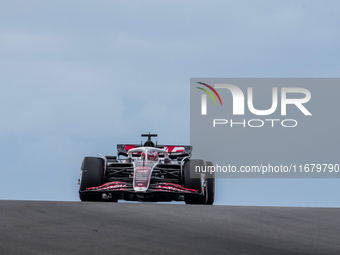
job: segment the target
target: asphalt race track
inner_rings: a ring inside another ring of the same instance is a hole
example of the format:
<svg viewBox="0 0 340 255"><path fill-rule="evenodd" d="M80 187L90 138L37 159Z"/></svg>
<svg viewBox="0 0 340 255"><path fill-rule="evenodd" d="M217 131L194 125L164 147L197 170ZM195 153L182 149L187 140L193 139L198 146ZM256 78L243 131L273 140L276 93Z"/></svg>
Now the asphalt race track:
<svg viewBox="0 0 340 255"><path fill-rule="evenodd" d="M217 206L169 204L134 203L54 202L30 201L0 201L0 254L116 254L252 254L340 254L340 209L324 208L249 207L227 206Z"/></svg>

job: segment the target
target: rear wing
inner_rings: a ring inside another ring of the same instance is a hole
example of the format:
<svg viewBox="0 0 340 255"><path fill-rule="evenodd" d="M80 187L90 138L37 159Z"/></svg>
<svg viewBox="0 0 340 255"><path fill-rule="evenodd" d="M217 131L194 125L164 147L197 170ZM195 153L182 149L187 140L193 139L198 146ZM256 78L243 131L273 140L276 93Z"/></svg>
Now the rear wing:
<svg viewBox="0 0 340 255"><path fill-rule="evenodd" d="M182 158L187 156L191 156L193 147L192 146L180 145L156 145L155 148L163 149L167 151L168 151L169 157L169 158L173 159ZM117 152L118 156L123 155L123 156L127 156L129 150L134 148L143 147L143 145L138 144L118 144L117 147Z"/></svg>

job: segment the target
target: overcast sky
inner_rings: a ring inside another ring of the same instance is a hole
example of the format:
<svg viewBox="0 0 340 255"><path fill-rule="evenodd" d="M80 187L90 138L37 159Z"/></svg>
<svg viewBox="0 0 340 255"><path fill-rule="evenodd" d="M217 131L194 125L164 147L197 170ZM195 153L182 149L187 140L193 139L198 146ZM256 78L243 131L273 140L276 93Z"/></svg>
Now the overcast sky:
<svg viewBox="0 0 340 255"><path fill-rule="evenodd" d="M340 1L128 1L19 1L13 0L0 2L0 116L1 120L0 133L1 148L0 199L61 200L78 200L78 188L77 183L82 157L98 153L116 155L116 143L140 143L140 133L154 132L159 134L158 143L189 144L190 127L189 122L189 78L205 77L339 77L339 19ZM277 201L275 187L270 180L235 180L217 182L217 204L314 206L339 206L338 193L339 180L320 180L316 181L292 179L286 181L290 188L279 187L277 192L288 194ZM255 200L246 194L257 188L259 194ZM320 193L315 193L316 185Z"/></svg>

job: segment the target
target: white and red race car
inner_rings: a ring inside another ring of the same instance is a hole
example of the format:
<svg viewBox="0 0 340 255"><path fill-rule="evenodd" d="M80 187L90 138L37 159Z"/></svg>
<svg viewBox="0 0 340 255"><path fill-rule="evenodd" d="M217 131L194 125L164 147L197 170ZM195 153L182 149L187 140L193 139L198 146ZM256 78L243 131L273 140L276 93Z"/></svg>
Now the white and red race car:
<svg viewBox="0 0 340 255"><path fill-rule="evenodd" d="M197 168L202 169L206 169L213 166L212 162L196 159L191 159L192 146L184 146L180 145L173 146L155 145L150 138L158 135L148 133L141 136L149 139L143 144L138 145L134 144L117 144L118 158L115 156L104 156L98 153L98 157L85 157L82 162L79 183L79 194L81 201L109 201L116 202L120 199L131 201L153 202L164 201L184 201L188 204L207 204L211 205L214 203L215 177L211 171L197 171Z"/></svg>

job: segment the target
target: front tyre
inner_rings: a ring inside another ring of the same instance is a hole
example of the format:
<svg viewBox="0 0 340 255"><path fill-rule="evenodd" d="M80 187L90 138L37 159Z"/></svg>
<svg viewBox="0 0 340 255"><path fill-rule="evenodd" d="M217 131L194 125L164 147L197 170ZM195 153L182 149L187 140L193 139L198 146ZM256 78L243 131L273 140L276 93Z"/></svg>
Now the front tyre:
<svg viewBox="0 0 340 255"><path fill-rule="evenodd" d="M206 173L207 181L207 193L208 197L207 202L206 204L211 205L214 203L215 189L215 172L211 172L211 171ZM214 166L212 162L206 161L207 172L209 168L210 169L212 170L211 167Z"/></svg>
<svg viewBox="0 0 340 255"><path fill-rule="evenodd" d="M203 190L204 194L203 196L195 196L185 195L184 199L186 204L205 204L207 201L207 193L203 186L204 179L195 172L196 167L205 167L205 163L204 160L196 159L192 159L185 161L184 168L184 184L185 188L196 189L200 194Z"/></svg>
<svg viewBox="0 0 340 255"><path fill-rule="evenodd" d="M83 193L87 188L92 187L99 186L103 183L104 161L103 159L96 157L85 157L82 163L81 170L81 178L80 183L79 196L81 201L101 201L102 195L101 193L95 194L91 194Z"/></svg>

